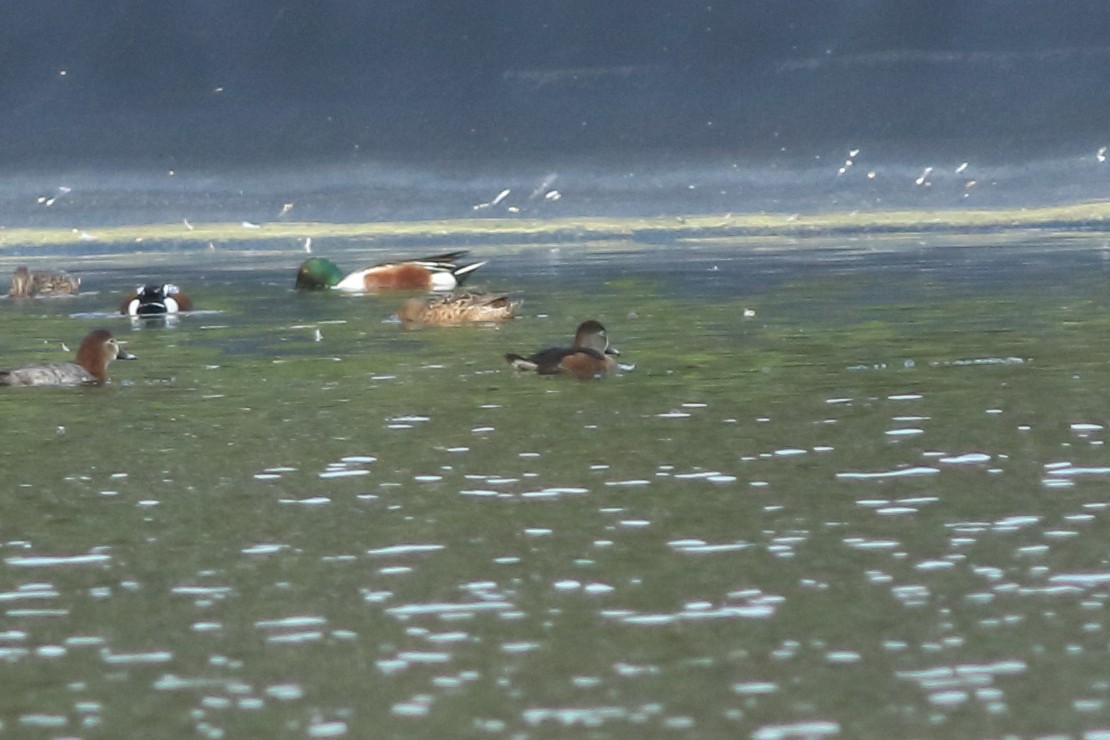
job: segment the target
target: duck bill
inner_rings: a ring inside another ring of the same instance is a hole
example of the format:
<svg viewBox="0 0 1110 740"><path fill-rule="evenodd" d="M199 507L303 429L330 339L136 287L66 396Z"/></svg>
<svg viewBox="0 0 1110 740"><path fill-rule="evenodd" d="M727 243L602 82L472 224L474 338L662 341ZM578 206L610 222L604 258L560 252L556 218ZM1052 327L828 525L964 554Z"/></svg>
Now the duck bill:
<svg viewBox="0 0 1110 740"><path fill-rule="evenodd" d="M620 355L620 351L615 347L611 346L605 349L605 354L609 355L618 356Z"/></svg>
<svg viewBox="0 0 1110 740"><path fill-rule="evenodd" d="M115 359L122 360L135 360L139 358L136 355L132 354L121 348L120 348L117 354Z"/></svg>

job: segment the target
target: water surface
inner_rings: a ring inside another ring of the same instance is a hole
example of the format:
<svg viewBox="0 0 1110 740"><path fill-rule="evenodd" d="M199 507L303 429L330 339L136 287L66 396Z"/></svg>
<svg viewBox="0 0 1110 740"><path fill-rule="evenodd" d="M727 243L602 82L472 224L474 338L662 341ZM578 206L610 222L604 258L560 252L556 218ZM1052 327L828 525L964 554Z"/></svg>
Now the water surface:
<svg viewBox="0 0 1110 740"><path fill-rule="evenodd" d="M405 331L389 319L401 298L293 293L292 274L303 255L295 242L135 254L127 244L63 265L85 278L79 298L3 303L5 364L61 357L92 327L109 326L141 360L113 365L106 388L10 390L0 396L4 488L0 719L10 736L452 736L947 737L1110 733L1110 685L1105 668L1110 459L1107 454L1107 241L1102 234L1030 232L525 245L451 244L492 260L474 282L525 297L520 318L504 327ZM601 382L583 383L516 374L500 356L565 341L585 317L603 320L629 368ZM166 326L135 324L110 312L139 281L177 281L203 311ZM335 240L329 254L348 268L389 254L379 243Z"/></svg>

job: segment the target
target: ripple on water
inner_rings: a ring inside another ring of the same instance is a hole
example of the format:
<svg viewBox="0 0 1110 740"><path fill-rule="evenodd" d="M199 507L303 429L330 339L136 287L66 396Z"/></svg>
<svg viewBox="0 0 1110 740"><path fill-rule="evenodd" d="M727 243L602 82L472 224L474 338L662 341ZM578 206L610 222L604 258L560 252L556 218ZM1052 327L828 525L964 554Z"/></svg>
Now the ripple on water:
<svg viewBox="0 0 1110 740"><path fill-rule="evenodd" d="M1104 572L1094 572L1090 573L1067 573L1054 575L1049 578L1049 582L1053 584L1059 584L1076 585L1085 588L1090 588L1108 583L1110 583L1110 573Z"/></svg>
<svg viewBox="0 0 1110 740"><path fill-rule="evenodd" d="M0 603L28 600L34 600L55 599L61 595L54 587L49 584L44 584L32 583L19 586L15 591L7 592L0 592ZM1 640L4 635L0 635Z"/></svg>
<svg viewBox="0 0 1110 740"><path fill-rule="evenodd" d="M1058 477L1070 477L1110 475L1110 467L1085 467L1073 466L1069 463L1057 463L1052 465L1051 470L1049 465L1045 466L1048 475Z"/></svg>
<svg viewBox="0 0 1110 740"><path fill-rule="evenodd" d="M396 716L407 717L415 717L426 716L429 712L434 699L431 695L421 694L395 704L391 708L391 713Z"/></svg>
<svg viewBox="0 0 1110 740"><path fill-rule="evenodd" d="M227 586L193 586L176 586L170 589L172 594L200 597L213 600L226 598L234 593L233 587Z"/></svg>
<svg viewBox="0 0 1110 740"><path fill-rule="evenodd" d="M844 480L878 480L890 478L911 477L917 477L937 474L941 471L937 468L921 466L916 466L886 471L866 472L841 472L836 474L836 478Z"/></svg>
<svg viewBox="0 0 1110 740"><path fill-rule="evenodd" d="M53 728L57 728L64 727L68 722L68 717L64 715L53 715L42 713L33 713L29 714L21 715L19 719L19 724L26 727Z"/></svg>
<svg viewBox="0 0 1110 740"><path fill-rule="evenodd" d="M387 608L384 613L397 618L407 619L417 616L431 616L472 615L479 612L496 611L503 611L515 608L512 603L500 600L491 600L461 603L421 603L401 605Z"/></svg>
<svg viewBox="0 0 1110 740"><path fill-rule="evenodd" d="M667 542L669 546L680 552L694 554L708 554L726 552L733 552L754 547L751 543L740 541L711 544L699 539L683 539Z"/></svg>
<svg viewBox="0 0 1110 740"><path fill-rule="evenodd" d="M402 415L404 416L387 417L386 422L387 429L409 429L414 427L415 425L430 421L430 417L419 415Z"/></svg>
<svg viewBox="0 0 1110 740"><path fill-rule="evenodd" d="M318 496L301 499L289 498L278 499L279 503L287 505L293 505L310 507L326 505L331 503L331 498L324 496Z"/></svg>
<svg viewBox="0 0 1110 740"><path fill-rule="evenodd" d="M266 688L264 694L279 701L294 701L303 698L304 692L303 688L299 684L291 683L286 684L275 684Z"/></svg>
<svg viewBox="0 0 1110 740"><path fill-rule="evenodd" d="M932 571L947 570L954 567L955 563L945 560L927 560L915 564L914 568L918 570L927 571Z"/></svg>
<svg viewBox="0 0 1110 740"><path fill-rule="evenodd" d="M111 556L104 553L89 553L84 555L64 556L13 556L4 558L4 562L11 567L26 567L31 568L99 564L105 563L111 560Z"/></svg>
<svg viewBox="0 0 1110 740"><path fill-rule="evenodd" d="M998 532L1014 532L1024 527L1030 526L1040 521L1042 517L1034 515L1012 515L1014 516L1005 517L997 521L992 524L992 530Z"/></svg>
<svg viewBox="0 0 1110 740"><path fill-rule="evenodd" d="M857 652L853 650L834 650L826 653L824 657L827 662L833 664L847 664L862 662L862 656Z"/></svg>
<svg viewBox="0 0 1110 740"><path fill-rule="evenodd" d="M519 494L521 498L542 499L551 499L560 497L566 495L579 495L589 493L589 489L577 487L550 487L539 490L523 492Z"/></svg>
<svg viewBox="0 0 1110 740"><path fill-rule="evenodd" d="M766 725L756 730L751 736L752 740L786 740L790 738L812 738L836 735L840 734L840 724L834 721L809 721L790 724Z"/></svg>
<svg viewBox="0 0 1110 740"><path fill-rule="evenodd" d="M347 463L330 463L326 470L318 474L318 478L325 479L347 477L353 477L369 475L370 471L364 468L350 468Z"/></svg>
<svg viewBox="0 0 1110 740"><path fill-rule="evenodd" d="M1092 423L1072 423L1070 426L1070 430L1081 435L1086 435L1103 430L1103 425Z"/></svg>
<svg viewBox="0 0 1110 740"><path fill-rule="evenodd" d="M774 616L777 604L771 601L743 605L726 605L715 608L702 608L703 605L667 613L638 612L633 610L603 610L599 615L628 625L641 626L663 626L686 622L698 622L716 620L741 619L768 619Z"/></svg>
<svg viewBox="0 0 1110 740"><path fill-rule="evenodd" d="M990 454L971 452L958 455L953 455L943 456L938 459L939 463L954 465L984 463L989 462L991 458Z"/></svg>
<svg viewBox="0 0 1110 740"><path fill-rule="evenodd" d="M898 678L914 682L927 694L927 700L932 704L940 706L958 706L964 704L973 695L980 701L985 703L989 711L1004 711L1005 706L1001 701L1003 694L992 685L994 677L1000 675L1016 675L1026 672L1026 664L1019 660L1005 660L987 664L968 664L895 672Z"/></svg>
<svg viewBox="0 0 1110 740"><path fill-rule="evenodd" d="M745 682L732 685L732 690L737 693L743 695L763 695L775 693L779 690L778 684L771 682Z"/></svg>
<svg viewBox="0 0 1110 740"><path fill-rule="evenodd" d="M116 653L107 648L101 648L100 657L103 662L111 665L134 664L154 664L170 662L173 658L173 652L161 650L144 652L128 653Z"/></svg>
<svg viewBox="0 0 1110 740"><path fill-rule="evenodd" d="M603 726L607 722L618 720L626 720L640 724L650 717L660 715L663 708L657 704L650 704L639 707L629 708L618 706L603 706L564 708L534 708L523 710L522 717L525 723L533 727L550 722L554 722L565 727L581 726L587 728L595 728Z"/></svg>
<svg viewBox="0 0 1110 740"><path fill-rule="evenodd" d="M437 552L446 549L444 545L438 544L401 544L368 550L366 555L375 556L391 556Z"/></svg>
<svg viewBox="0 0 1110 740"><path fill-rule="evenodd" d="M736 481L736 476L725 474L718 471L696 471L685 473L674 473L672 477L677 480L704 480L714 483L728 483Z"/></svg>
<svg viewBox="0 0 1110 740"><path fill-rule="evenodd" d="M245 555L263 555L274 554L281 551L290 549L288 545L282 544L258 544L241 549L241 553Z"/></svg>
<svg viewBox="0 0 1110 740"><path fill-rule="evenodd" d="M855 549L864 550L898 550L902 544L895 540L875 539L871 539L864 537L848 537L841 540L847 545Z"/></svg>

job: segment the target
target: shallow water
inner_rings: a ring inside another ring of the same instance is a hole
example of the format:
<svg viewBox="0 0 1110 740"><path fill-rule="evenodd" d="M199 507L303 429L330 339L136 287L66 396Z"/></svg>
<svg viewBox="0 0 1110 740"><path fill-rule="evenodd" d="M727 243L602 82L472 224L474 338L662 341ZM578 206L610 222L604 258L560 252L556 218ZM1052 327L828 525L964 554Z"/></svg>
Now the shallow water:
<svg viewBox="0 0 1110 740"><path fill-rule="evenodd" d="M70 265L88 290L78 298L3 304L5 363L59 358L90 329L107 324L140 359L112 365L106 388L14 389L0 396L0 449L7 501L0 526L4 584L0 597L0 719L12 736L593 736L808 737L981 736L1110 733L1110 681L1106 674L1110 457L1107 452L1107 240L1100 234L1029 233L650 244L467 247L490 262L475 282L525 297L520 319L502 327L403 331L389 317L401 298L293 293L292 274L303 255L286 248L144 255L141 260L101 254ZM602 382L583 383L515 374L500 355L568 340L579 320L602 319L630 369ZM173 278L205 310L166 326L136 325L110 314L124 291L141 281ZM334 245L336 260L348 267L385 255L355 243Z"/></svg>

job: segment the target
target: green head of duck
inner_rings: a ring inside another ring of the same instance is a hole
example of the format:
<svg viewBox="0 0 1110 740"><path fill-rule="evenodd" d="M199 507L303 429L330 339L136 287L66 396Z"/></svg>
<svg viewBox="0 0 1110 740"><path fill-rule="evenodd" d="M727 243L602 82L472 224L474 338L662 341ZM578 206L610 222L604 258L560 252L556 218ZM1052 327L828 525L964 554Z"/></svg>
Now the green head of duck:
<svg viewBox="0 0 1110 740"><path fill-rule="evenodd" d="M321 258L311 258L304 261L298 269L295 285L296 289L303 290L324 289L332 287L339 283L344 274L336 264L327 259Z"/></svg>

